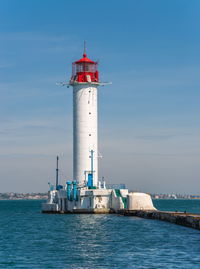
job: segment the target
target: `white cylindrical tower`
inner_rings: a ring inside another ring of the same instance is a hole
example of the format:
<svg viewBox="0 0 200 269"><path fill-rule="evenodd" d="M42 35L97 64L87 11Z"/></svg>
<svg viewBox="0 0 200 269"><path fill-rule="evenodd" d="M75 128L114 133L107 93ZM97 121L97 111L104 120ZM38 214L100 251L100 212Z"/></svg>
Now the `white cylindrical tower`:
<svg viewBox="0 0 200 269"><path fill-rule="evenodd" d="M87 186L91 188L98 187L98 104L97 100L98 92L97 88L99 84L98 75L97 62L94 62L87 58L86 53L84 53L83 58L73 63L73 68L72 77L70 83L73 87L73 179L77 181L81 186Z"/></svg>

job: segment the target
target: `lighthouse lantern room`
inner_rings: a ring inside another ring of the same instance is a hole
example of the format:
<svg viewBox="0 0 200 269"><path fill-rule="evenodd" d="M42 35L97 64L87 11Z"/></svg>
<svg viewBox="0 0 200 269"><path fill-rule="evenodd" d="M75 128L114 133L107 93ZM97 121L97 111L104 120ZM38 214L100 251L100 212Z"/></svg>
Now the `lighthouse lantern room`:
<svg viewBox="0 0 200 269"><path fill-rule="evenodd" d="M83 58L73 63L72 66L72 75L71 82L85 83L90 82L97 82L99 81L98 68L98 63L93 61L88 58L87 57L86 53L84 51Z"/></svg>

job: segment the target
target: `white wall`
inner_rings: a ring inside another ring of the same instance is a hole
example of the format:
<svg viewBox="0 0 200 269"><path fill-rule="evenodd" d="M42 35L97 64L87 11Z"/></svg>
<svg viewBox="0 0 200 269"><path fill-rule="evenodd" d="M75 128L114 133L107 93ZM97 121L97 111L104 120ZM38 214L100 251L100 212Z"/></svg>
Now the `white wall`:
<svg viewBox="0 0 200 269"><path fill-rule="evenodd" d="M93 168L94 172L94 176L93 180L94 186L97 186L98 174L98 135L97 102L97 87L93 85L94 86L89 86L89 84L85 84L81 85L79 84L73 86L73 179L83 184L85 181L85 171L91 171L91 164L90 151L94 149Z"/></svg>

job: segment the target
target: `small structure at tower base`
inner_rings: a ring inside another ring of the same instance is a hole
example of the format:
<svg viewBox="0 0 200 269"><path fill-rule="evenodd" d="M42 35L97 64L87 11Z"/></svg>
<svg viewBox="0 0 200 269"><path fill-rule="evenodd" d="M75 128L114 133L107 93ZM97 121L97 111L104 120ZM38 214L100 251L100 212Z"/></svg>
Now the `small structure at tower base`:
<svg viewBox="0 0 200 269"><path fill-rule="evenodd" d="M55 190L50 190L48 193L48 198L47 202L42 204L42 213L90 213L97 214L116 213L122 210L157 210L153 205L150 195L145 193L133 192L128 192L128 189L90 189L86 187L75 190L77 189L70 188L68 183L65 189Z"/></svg>

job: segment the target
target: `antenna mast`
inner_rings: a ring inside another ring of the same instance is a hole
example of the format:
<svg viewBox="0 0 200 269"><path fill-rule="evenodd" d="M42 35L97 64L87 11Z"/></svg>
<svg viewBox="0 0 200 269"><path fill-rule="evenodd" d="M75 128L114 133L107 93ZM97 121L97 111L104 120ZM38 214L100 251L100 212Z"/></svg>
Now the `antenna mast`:
<svg viewBox="0 0 200 269"><path fill-rule="evenodd" d="M58 188L58 175L59 171L58 166L59 157L57 155L56 169L56 191Z"/></svg>
<svg viewBox="0 0 200 269"><path fill-rule="evenodd" d="M84 50L83 57L86 57L87 56L86 51L86 41L84 41Z"/></svg>

